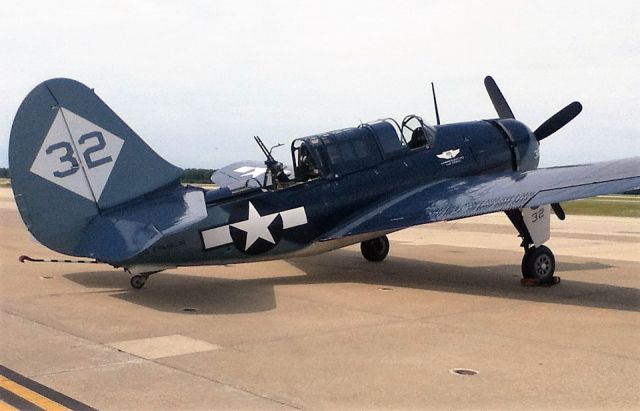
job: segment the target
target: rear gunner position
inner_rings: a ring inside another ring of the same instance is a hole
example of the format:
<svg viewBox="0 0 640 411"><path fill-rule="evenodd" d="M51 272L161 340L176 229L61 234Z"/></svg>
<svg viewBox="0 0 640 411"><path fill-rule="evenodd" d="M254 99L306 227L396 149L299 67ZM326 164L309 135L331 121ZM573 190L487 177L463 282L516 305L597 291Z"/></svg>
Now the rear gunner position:
<svg viewBox="0 0 640 411"><path fill-rule="evenodd" d="M179 184L182 171L155 154L90 88L70 79L51 79L37 86L21 104L12 127L9 152L13 188L18 209L28 229L39 242L60 253L93 259L130 271L132 287L141 288L150 274L174 267L259 261L317 254L360 242L363 256L370 261L382 261L390 250L386 234L414 225L504 211L522 240L522 276L543 282L552 280L556 263L552 251L543 245L549 238L550 210L564 220L561 201L640 189L640 158L538 170L540 142L576 117L582 108L579 102L571 103L533 131L517 120L491 76L484 82L499 118L431 126L416 115L406 116L400 123L386 119L294 140L291 145L293 173L274 158L257 136L267 161L240 161L217 170L211 178L219 187L211 191Z"/></svg>

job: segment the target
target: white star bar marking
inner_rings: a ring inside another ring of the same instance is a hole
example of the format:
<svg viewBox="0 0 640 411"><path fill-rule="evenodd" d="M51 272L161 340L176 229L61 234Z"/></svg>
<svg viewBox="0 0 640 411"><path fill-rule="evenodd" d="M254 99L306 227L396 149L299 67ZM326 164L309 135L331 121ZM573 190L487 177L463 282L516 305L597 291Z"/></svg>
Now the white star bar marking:
<svg viewBox="0 0 640 411"><path fill-rule="evenodd" d="M246 232L245 252L248 249L260 238L275 245L275 241L268 227L276 217L278 213L262 216L257 211L251 202L249 202L249 211L248 220L243 221L231 224L231 226Z"/></svg>
<svg viewBox="0 0 640 411"><path fill-rule="evenodd" d="M245 173L240 176L250 176L253 178L255 178L265 173L266 172L266 168L260 167L256 167L244 166L237 169L233 170L234 172L243 173Z"/></svg>
<svg viewBox="0 0 640 411"><path fill-rule="evenodd" d="M260 216L258 212L254 213L261 219L275 219L277 215L281 216L283 223L283 229L285 230L307 224L307 218L305 208L302 206L296 208L284 210L280 212L268 215ZM233 242L229 230L229 225L224 225L201 231L204 249L206 250L218 247ZM235 227L241 227L248 224L250 220L246 220L241 222L230 224ZM249 204L249 210L251 214L251 208L255 209L252 204ZM266 237L264 241L269 241ZM267 223L267 227L271 222ZM240 228L244 231L246 229ZM253 242L258 238L256 237Z"/></svg>

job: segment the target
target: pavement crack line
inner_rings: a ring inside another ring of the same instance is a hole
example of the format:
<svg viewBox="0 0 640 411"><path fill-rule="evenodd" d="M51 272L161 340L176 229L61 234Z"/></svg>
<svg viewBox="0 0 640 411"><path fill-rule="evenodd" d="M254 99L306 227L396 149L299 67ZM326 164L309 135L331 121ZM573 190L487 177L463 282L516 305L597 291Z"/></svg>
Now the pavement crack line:
<svg viewBox="0 0 640 411"><path fill-rule="evenodd" d="M89 371L107 367L128 364L137 364L145 362L146 360L139 358L134 356L135 358L125 361L120 361L110 362L93 366L85 367L72 368L61 370L49 372L45 372L28 375L29 378L34 379L41 377L45 377L59 375L76 372Z"/></svg>
<svg viewBox="0 0 640 411"><path fill-rule="evenodd" d="M50 325L44 323L33 318L21 315L16 312L10 311L5 308L0 309L1 314L2 313L22 320L31 322L50 330L77 338L87 343L87 345L101 346L116 350L114 348L106 345L99 342L95 342L88 339L80 335L67 331L62 330L55 328Z"/></svg>
<svg viewBox="0 0 640 411"><path fill-rule="evenodd" d="M269 396L254 392L248 389L232 384L221 381L211 377L196 373L187 371L168 364L161 363L151 360L147 360L159 365L165 367L172 369L178 372L190 375L194 377L198 378L221 385L247 394L255 397L279 404L286 407L296 409L302 409L303 407L299 405L287 403L286 401L273 398L269 397Z"/></svg>

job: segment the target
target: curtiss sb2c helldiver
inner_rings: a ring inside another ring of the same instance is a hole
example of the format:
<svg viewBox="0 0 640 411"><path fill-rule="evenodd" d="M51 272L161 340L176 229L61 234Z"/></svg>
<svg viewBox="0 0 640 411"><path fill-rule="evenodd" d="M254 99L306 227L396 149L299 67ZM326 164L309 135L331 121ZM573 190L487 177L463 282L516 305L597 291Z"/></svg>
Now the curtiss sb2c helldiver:
<svg viewBox="0 0 640 411"><path fill-rule="evenodd" d="M267 161L239 161L213 172L212 179L219 188L208 190L179 183L183 170L162 159L95 94L93 90L74 80L58 78L45 81L29 93L18 110L11 130L9 156L13 191L21 217L36 240L54 251L112 265L129 271L133 288L142 288L150 274L175 267L237 263L279 259L318 254L360 242L362 255L369 261L382 261L390 251L387 234L411 226L504 211L519 235L524 252L521 267L523 277L547 283L554 278L555 260L552 251L542 244L550 238L550 211L565 219L559 202L640 188L640 157L605 162L539 169L539 143L572 120L583 109L578 101L571 103L532 131L515 117L492 77L485 77L485 86L499 117L492 119L449 124L427 125L417 114L407 115L401 122L385 119L295 140L291 143L292 171L287 170L256 137ZM21 261L44 261L23 256Z"/></svg>

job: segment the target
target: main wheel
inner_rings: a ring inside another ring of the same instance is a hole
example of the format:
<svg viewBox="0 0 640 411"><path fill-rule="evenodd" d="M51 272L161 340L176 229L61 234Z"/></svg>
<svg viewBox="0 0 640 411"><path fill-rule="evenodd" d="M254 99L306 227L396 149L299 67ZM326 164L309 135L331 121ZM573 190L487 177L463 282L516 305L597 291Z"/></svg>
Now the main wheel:
<svg viewBox="0 0 640 411"><path fill-rule="evenodd" d="M522 273L524 278L534 278L542 282L546 282L551 281L555 271L555 259L553 254L549 248L545 246L540 246L540 247L528 249L522 261Z"/></svg>
<svg viewBox="0 0 640 411"><path fill-rule="evenodd" d="M530 266L529 259L532 253L532 251L536 248L528 248L530 249L526 249L525 253L522 259L521 266L521 271L524 279L525 278L534 278L533 272L529 272Z"/></svg>
<svg viewBox="0 0 640 411"><path fill-rule="evenodd" d="M136 289L140 289L145 285L146 281L146 277L141 275L133 275L135 276L131 277L130 282L131 286Z"/></svg>
<svg viewBox="0 0 640 411"><path fill-rule="evenodd" d="M384 260L388 253L390 248L388 238L385 236L384 236L361 242L360 246L363 257L369 261L378 262Z"/></svg>

